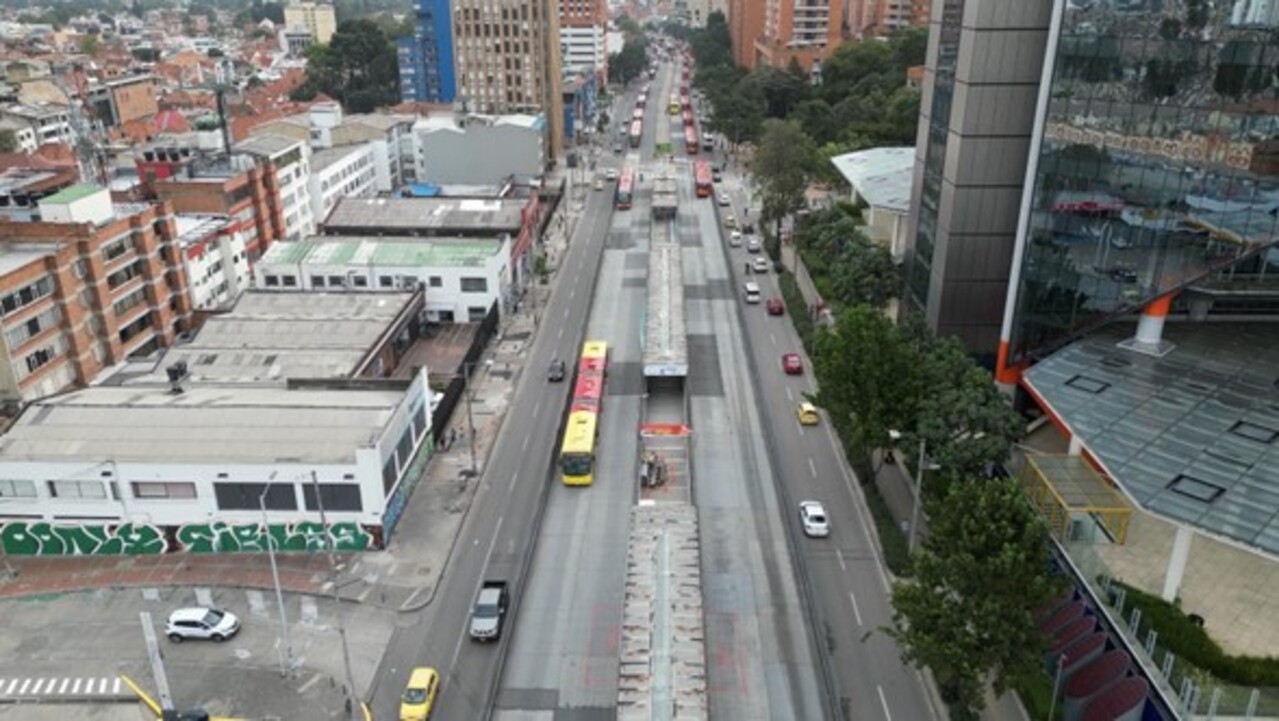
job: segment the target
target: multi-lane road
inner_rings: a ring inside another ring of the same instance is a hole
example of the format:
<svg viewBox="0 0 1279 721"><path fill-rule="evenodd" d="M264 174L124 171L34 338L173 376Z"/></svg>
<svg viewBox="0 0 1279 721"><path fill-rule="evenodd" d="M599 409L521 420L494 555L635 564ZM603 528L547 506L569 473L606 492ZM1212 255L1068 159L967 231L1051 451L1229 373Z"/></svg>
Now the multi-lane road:
<svg viewBox="0 0 1279 721"><path fill-rule="evenodd" d="M411 667L429 665L439 669L443 679L434 719L479 719L495 704L496 718L551 718L561 711L582 719L615 717L627 530L636 492L634 473L644 385L640 366L650 225L647 183L640 183L634 209L614 212L612 191L589 191L516 391L433 602L397 629L380 665L371 695L375 719L393 719ZM860 496L827 426L800 428L793 410L802 393L812 390L811 375L787 376L780 371L781 353L802 350L790 322L740 302L746 251L727 248L712 199L695 199L687 159L676 159L681 193L677 232L683 251L690 374L688 385L694 490L702 537L702 569L710 707L714 719L818 719L833 717L835 702L849 719L932 719L934 715L918 674L900 662L897 648L877 629L891 622L887 578L877 559ZM543 370L554 357L573 362L587 337L609 341L611 357L600 435L596 483L588 488L567 488L553 481L555 446L570 384L547 384ZM512 580L515 603L505 638L499 644L477 645L467 639L467 618L478 587L487 577ZM673 66L665 64L650 89L639 170L651 178L655 129L668 121L665 104L674 86ZM832 537L814 541L799 534L796 503L804 497L823 501L834 523ZM729 191L740 219L748 196L730 169L718 189ZM610 117L629 118L638 87L618 98ZM752 277L771 295L779 295L772 274ZM622 156L605 156L596 171L622 165Z"/></svg>

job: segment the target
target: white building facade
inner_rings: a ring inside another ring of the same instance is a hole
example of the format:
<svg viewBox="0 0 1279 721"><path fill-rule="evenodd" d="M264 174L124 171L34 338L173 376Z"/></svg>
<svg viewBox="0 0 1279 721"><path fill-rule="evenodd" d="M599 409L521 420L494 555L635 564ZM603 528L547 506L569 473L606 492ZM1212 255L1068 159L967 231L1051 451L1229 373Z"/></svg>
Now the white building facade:
<svg viewBox="0 0 1279 721"><path fill-rule="evenodd" d="M238 231L230 231L227 218L216 216L179 215L174 216L193 308L197 310L215 310L231 306L251 284L251 275L244 234Z"/></svg>
<svg viewBox="0 0 1279 721"><path fill-rule="evenodd" d="M338 200L345 197L372 197L376 192L375 150L371 144L366 144L333 148L316 152L312 157L311 174L309 185L312 214L320 225Z"/></svg>
<svg viewBox="0 0 1279 721"><path fill-rule="evenodd" d="M255 271L255 287L263 290L309 292L352 292L399 291L420 287L425 289L425 312L427 321L445 323L482 321L495 303L511 300L510 240L471 240L343 236L319 236L297 244L276 244L258 261Z"/></svg>
<svg viewBox="0 0 1279 721"><path fill-rule="evenodd" d="M565 68L589 68L597 70L606 68L606 53L605 30L604 26L574 26L560 25L560 42L562 57L561 65Z"/></svg>
<svg viewBox="0 0 1279 721"><path fill-rule="evenodd" d="M251 137L235 145L236 151L250 154L269 162L275 167L280 207L284 216L286 241L297 241L314 233L317 225L311 193L311 149L308 143L283 136L264 134Z"/></svg>
<svg viewBox="0 0 1279 721"><path fill-rule="evenodd" d="M140 555L173 552L264 552L270 535L284 551L325 551L327 534L339 552L384 548L431 447L432 394L423 368L408 385L376 390L316 388L193 386L176 395L165 386L94 387L36 401L15 421L0 459L5 504L0 510L3 551L10 555ZM70 432L79 440L71 446L59 439ZM265 528L260 504L264 496L267 511ZM321 502L329 525L320 525Z"/></svg>

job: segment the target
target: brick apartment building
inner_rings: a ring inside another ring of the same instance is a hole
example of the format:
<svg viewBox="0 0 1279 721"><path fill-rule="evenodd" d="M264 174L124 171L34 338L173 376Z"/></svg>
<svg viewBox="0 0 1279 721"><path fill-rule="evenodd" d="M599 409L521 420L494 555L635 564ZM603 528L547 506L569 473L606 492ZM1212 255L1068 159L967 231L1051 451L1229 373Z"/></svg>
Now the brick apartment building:
<svg viewBox="0 0 1279 721"><path fill-rule="evenodd" d="M132 121L149 118L159 111L155 79L152 75L138 75L108 80L92 86L88 91L88 102L91 106L94 118L108 128L116 128Z"/></svg>
<svg viewBox="0 0 1279 721"><path fill-rule="evenodd" d="M102 370L133 356L140 356L172 344L175 334L185 330L192 314L180 256L171 245L176 234L170 205L114 202L108 190L90 185L76 185L39 201L40 220L0 219L0 314L3 360L0 364L0 399L10 402L24 402L92 381Z"/></svg>
<svg viewBox="0 0 1279 721"><path fill-rule="evenodd" d="M273 163L258 161L248 154L234 154L229 156L205 157L186 149L150 148L140 152L135 161L146 197L171 203L175 213L226 216L230 222L227 232L243 234L249 262L255 262L273 243L287 236L283 208L280 202L276 169Z"/></svg>

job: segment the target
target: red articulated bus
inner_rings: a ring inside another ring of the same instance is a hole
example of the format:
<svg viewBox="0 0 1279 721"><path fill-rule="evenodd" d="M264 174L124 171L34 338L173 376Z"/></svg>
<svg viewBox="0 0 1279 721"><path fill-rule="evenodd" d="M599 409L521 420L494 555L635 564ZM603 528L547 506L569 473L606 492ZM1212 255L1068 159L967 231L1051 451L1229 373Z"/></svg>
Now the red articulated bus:
<svg viewBox="0 0 1279 721"><path fill-rule="evenodd" d="M623 168L619 176L615 194L615 208L619 210L627 210L631 208L633 201L634 179L634 168L628 166Z"/></svg>
<svg viewBox="0 0 1279 721"><path fill-rule="evenodd" d="M645 113L643 109L638 108L633 111L632 120L638 120L642 121Z"/></svg>
<svg viewBox="0 0 1279 721"><path fill-rule="evenodd" d="M632 121L632 122L629 134L629 139L631 147L638 148L640 145L643 133L643 124L642 120L637 119Z"/></svg>
<svg viewBox="0 0 1279 721"><path fill-rule="evenodd" d="M694 162L694 171L695 193L697 197L702 198L711 196L713 191L713 177L710 162L704 159L700 159Z"/></svg>

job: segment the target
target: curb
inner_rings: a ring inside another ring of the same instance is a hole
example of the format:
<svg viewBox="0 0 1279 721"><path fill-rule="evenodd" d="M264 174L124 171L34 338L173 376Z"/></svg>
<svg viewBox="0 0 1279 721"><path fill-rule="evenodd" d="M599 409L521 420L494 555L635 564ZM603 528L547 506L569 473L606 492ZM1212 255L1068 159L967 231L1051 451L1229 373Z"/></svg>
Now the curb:
<svg viewBox="0 0 1279 721"><path fill-rule="evenodd" d="M104 695L85 695L70 697L46 696L8 696L0 697L0 706L39 705L102 704L109 703L132 704L138 703L138 699L132 696Z"/></svg>

